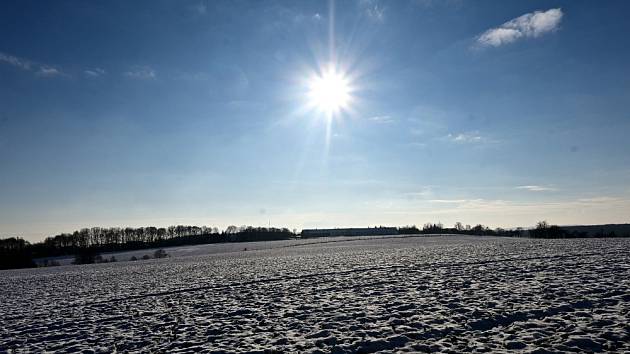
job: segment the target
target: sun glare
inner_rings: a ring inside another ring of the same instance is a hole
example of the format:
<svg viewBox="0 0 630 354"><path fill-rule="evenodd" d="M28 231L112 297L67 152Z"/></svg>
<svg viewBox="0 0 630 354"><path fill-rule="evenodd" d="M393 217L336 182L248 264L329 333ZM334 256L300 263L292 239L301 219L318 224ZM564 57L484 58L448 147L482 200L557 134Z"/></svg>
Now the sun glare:
<svg viewBox="0 0 630 354"><path fill-rule="evenodd" d="M345 76L333 69L331 69L311 79L309 90L309 94L310 104L320 110L328 114L336 113L348 107L351 97L350 93L351 89Z"/></svg>

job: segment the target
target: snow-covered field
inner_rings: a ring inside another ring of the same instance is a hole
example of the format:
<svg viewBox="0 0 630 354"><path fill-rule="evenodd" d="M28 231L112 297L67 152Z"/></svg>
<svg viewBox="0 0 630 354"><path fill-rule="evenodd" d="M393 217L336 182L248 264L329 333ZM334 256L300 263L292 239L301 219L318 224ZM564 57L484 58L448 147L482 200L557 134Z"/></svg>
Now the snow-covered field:
<svg viewBox="0 0 630 354"><path fill-rule="evenodd" d="M520 350L527 351L630 351L630 239L567 240L538 240L483 237L444 236L280 241L268 243L197 246L167 250L171 258L157 260L19 270L0 272L0 352L84 351L107 352L220 352L277 350L284 352L404 352L441 351L459 352Z"/></svg>

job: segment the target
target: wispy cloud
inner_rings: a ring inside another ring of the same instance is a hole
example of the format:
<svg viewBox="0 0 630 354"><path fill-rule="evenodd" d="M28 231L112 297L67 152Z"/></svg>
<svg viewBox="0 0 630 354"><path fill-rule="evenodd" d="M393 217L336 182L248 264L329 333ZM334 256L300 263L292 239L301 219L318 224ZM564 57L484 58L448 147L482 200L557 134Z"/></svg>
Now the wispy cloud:
<svg viewBox="0 0 630 354"><path fill-rule="evenodd" d="M124 73L124 76L134 79L147 80L155 79L156 75L155 70L148 66L136 66L131 70Z"/></svg>
<svg viewBox="0 0 630 354"><path fill-rule="evenodd" d="M509 21L498 27L489 29L477 37L477 44L483 47L491 46L496 47L514 42L522 38L536 38L544 34L558 30L564 12L559 8L544 11L537 11L525 14Z"/></svg>
<svg viewBox="0 0 630 354"><path fill-rule="evenodd" d="M385 20L385 8L379 0L359 0L359 6L361 10L365 15L369 19L377 23L383 23Z"/></svg>
<svg viewBox="0 0 630 354"><path fill-rule="evenodd" d="M62 75L62 72L58 69L53 67L45 66L41 66L37 72L35 73L39 76L46 77L52 77Z"/></svg>
<svg viewBox="0 0 630 354"><path fill-rule="evenodd" d="M395 122L395 119L389 115L381 115L377 116L373 116L369 118L368 119L373 122L383 124L387 124Z"/></svg>
<svg viewBox="0 0 630 354"><path fill-rule="evenodd" d="M546 192L557 191L557 189L552 187L535 185L526 185L522 186L517 186L516 189L525 190L533 192Z"/></svg>
<svg viewBox="0 0 630 354"><path fill-rule="evenodd" d="M52 66L44 64L39 64L27 59L21 58L11 55L0 52L0 62L11 65L22 70L33 72L38 76L45 77L52 77L56 76L63 75L61 70Z"/></svg>
<svg viewBox="0 0 630 354"><path fill-rule="evenodd" d="M98 68L92 68L94 69L90 69L84 70L84 76L88 77L89 78L95 78L100 77L106 74L106 72L104 69Z"/></svg>
<svg viewBox="0 0 630 354"><path fill-rule="evenodd" d="M449 134L446 136L446 140L456 143L461 144L472 144L479 143L490 142L490 140L482 135L477 131L472 131L468 132L464 132L455 134Z"/></svg>
<svg viewBox="0 0 630 354"><path fill-rule="evenodd" d="M30 61L23 59L10 55L0 52L0 62L2 62L19 68L23 70L28 70L30 71L33 65Z"/></svg>

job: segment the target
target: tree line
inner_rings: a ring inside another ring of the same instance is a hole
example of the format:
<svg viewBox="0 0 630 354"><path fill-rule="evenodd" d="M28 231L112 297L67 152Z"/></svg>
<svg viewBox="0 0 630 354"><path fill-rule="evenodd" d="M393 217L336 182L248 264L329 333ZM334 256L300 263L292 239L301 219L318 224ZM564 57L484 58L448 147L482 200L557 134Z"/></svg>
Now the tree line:
<svg viewBox="0 0 630 354"><path fill-rule="evenodd" d="M596 232L577 231L577 230L570 231L558 225L552 225L545 221L539 221L534 228L528 229L521 228L509 229L498 228L492 229L479 223L476 226L464 225L460 222L455 223L451 228L445 227L440 223L427 223L420 229L414 225L402 227L398 228L400 234L460 234L486 236L523 237L549 239L578 238L601 238L630 237L630 232L623 232L607 231L603 227Z"/></svg>
<svg viewBox="0 0 630 354"><path fill-rule="evenodd" d="M21 268L36 266L31 259L69 255L87 255L91 258L100 253L175 246L229 242L265 241L291 239L296 237L296 233L286 228L241 226L230 226L221 232L217 227L178 225L166 227L128 227L124 228L116 227L105 228L101 227L84 228L70 233L64 233L46 238L43 242L31 243L21 238L15 237L0 239L0 269Z"/></svg>
<svg viewBox="0 0 630 354"><path fill-rule="evenodd" d="M460 222L456 222L453 227L446 227L441 223L427 223L423 225L421 229L414 225L401 227L398 228L399 234L460 234L484 236L494 236L517 237L523 236L523 229L519 228L511 230L500 228L492 229L481 224L478 224L474 226L468 225L464 225Z"/></svg>
<svg viewBox="0 0 630 354"><path fill-rule="evenodd" d="M630 237L630 233L621 231L619 234L613 230L608 231L602 226L599 231L588 233L590 232L576 230L570 231L562 227L555 225L551 225L545 221L539 221L534 229L528 230L529 237L536 238L552 239L565 238L584 238L588 237L593 238L603 238L626 237Z"/></svg>
<svg viewBox="0 0 630 354"><path fill-rule="evenodd" d="M166 227L113 227L107 228L99 227L85 228L72 232L48 237L42 242L31 243L19 237L0 239L0 269L22 268L35 267L34 258L41 258L74 255L79 259L86 257L91 260L100 253L175 246L229 242L285 240L299 237L298 232L284 228L241 226L230 226L221 232L217 227L177 225ZM460 222L455 223L453 227L446 227L441 223L426 223L420 229L414 225L397 228L398 234L460 234L488 236L551 238L609 237L630 236L603 231L593 234L575 231L570 232L556 225L551 225L545 221L541 221L532 229L515 228L517 229L490 228L481 224L473 226L464 225Z"/></svg>
<svg viewBox="0 0 630 354"><path fill-rule="evenodd" d="M288 239L294 237L294 233L285 228L270 228L246 226L230 226L220 232L217 227L177 225L166 227L140 227L136 228L130 227L122 228L116 227L106 228L98 227L86 228L70 233L64 233L46 238L43 242L33 244L31 248L35 257L43 257L73 254L78 250L91 249L100 252L106 252L158 247L226 242L260 241Z"/></svg>
<svg viewBox="0 0 630 354"><path fill-rule="evenodd" d="M31 246L29 242L17 237L11 237L4 239L0 239L0 269L24 268L35 267L36 265L33 261L30 248Z"/></svg>

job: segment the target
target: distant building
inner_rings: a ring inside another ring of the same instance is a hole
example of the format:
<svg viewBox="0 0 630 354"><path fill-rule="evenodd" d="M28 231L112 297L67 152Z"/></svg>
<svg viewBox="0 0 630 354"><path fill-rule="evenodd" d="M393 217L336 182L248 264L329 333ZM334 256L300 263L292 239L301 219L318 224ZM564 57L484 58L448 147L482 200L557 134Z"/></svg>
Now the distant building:
<svg viewBox="0 0 630 354"><path fill-rule="evenodd" d="M345 228L323 229L306 229L302 230L301 235L302 238L322 237L341 236L365 236L388 235L394 235L398 234L397 228L393 227L375 227L373 228Z"/></svg>

